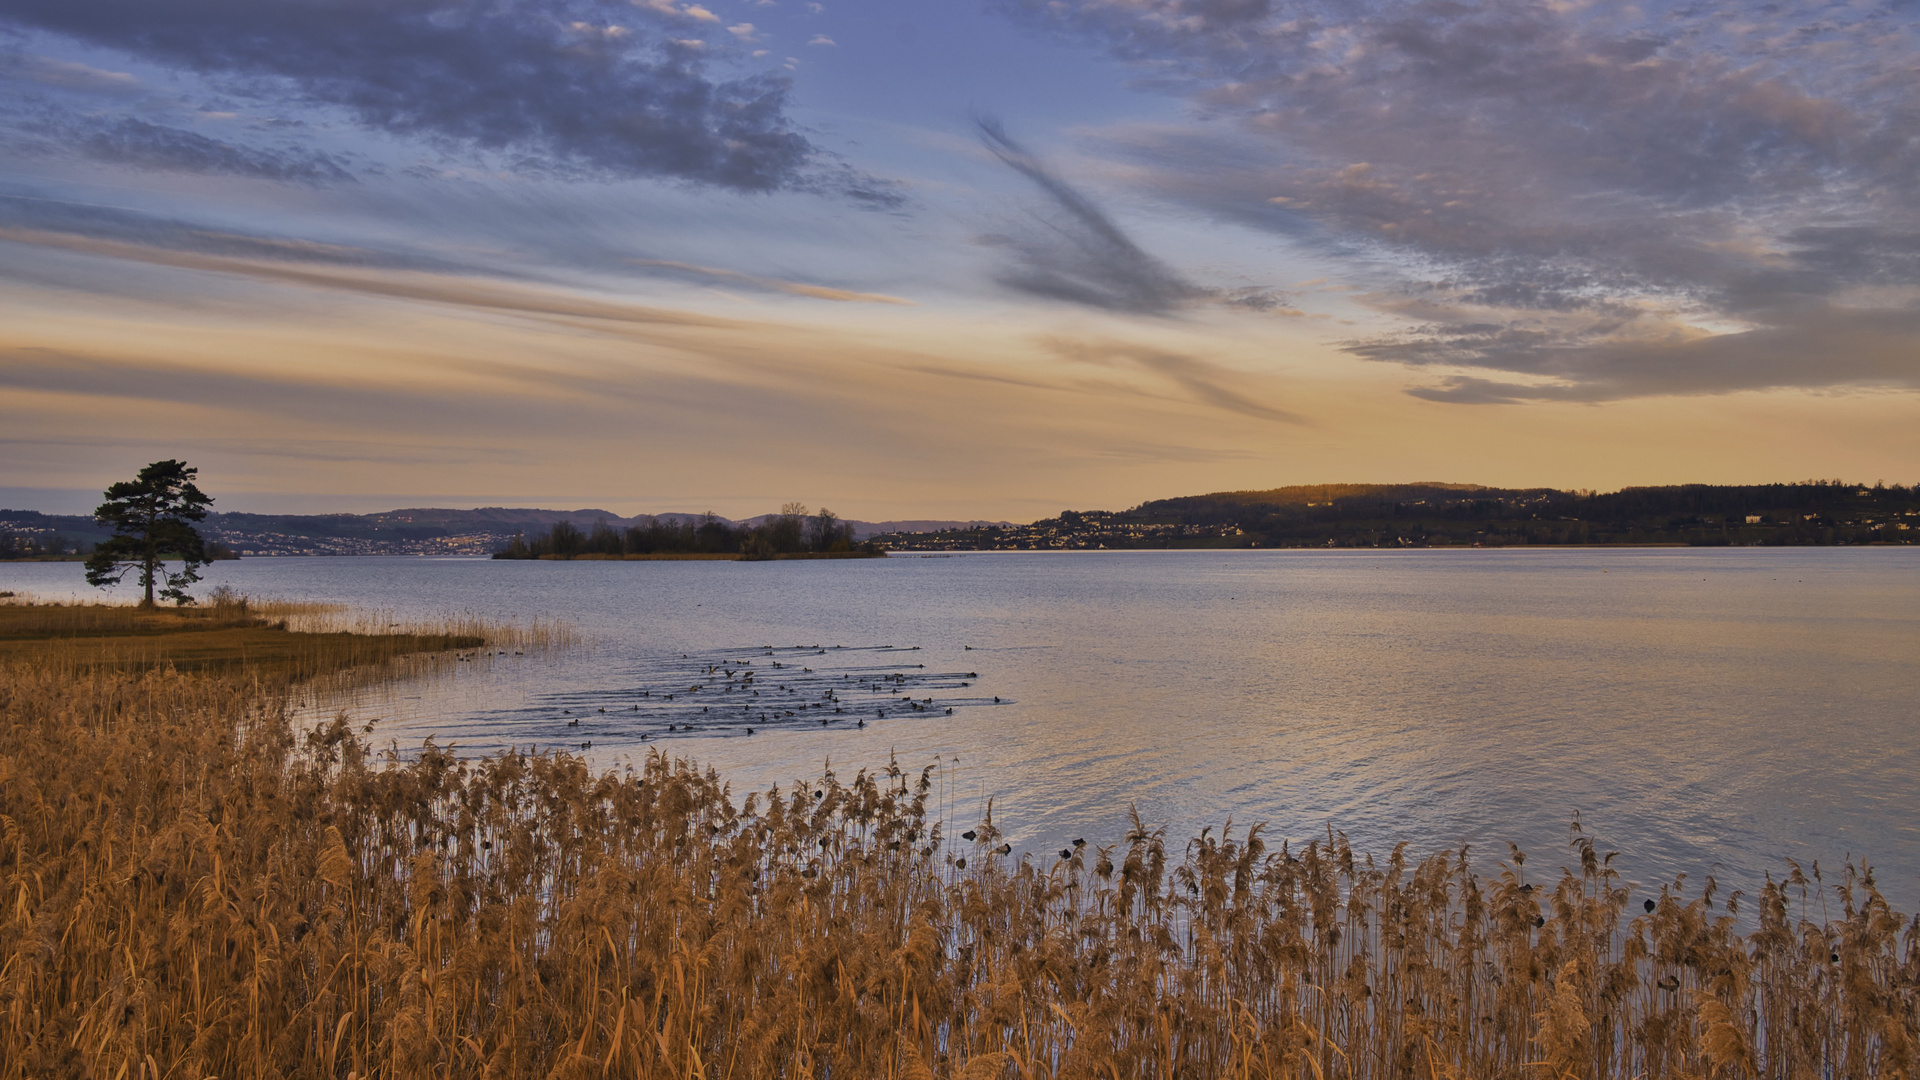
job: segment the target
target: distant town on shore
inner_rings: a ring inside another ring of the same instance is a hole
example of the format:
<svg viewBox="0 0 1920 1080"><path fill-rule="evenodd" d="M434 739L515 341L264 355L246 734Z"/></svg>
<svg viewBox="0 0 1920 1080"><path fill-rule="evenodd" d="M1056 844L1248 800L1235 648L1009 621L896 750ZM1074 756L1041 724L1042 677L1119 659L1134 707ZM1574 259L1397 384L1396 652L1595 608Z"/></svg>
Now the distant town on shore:
<svg viewBox="0 0 1920 1080"><path fill-rule="evenodd" d="M1305 485L1154 500L1124 511L1070 510L1029 524L959 520L837 521L847 543L903 551L1064 550L1217 548L1350 548L1557 545L1666 545L1727 546L1911 544L1920 538L1920 487L1811 480L1780 484L1635 487L1612 492L1503 488L1447 483ZM561 529L629 535L695 534L749 536L783 515L771 514L736 521L709 514L674 513L625 517L603 510L482 509L405 509L373 514L277 515L214 512L201 527L208 540L238 556L327 555L496 555ZM0 509L0 559L74 558L110 535L90 517Z"/></svg>

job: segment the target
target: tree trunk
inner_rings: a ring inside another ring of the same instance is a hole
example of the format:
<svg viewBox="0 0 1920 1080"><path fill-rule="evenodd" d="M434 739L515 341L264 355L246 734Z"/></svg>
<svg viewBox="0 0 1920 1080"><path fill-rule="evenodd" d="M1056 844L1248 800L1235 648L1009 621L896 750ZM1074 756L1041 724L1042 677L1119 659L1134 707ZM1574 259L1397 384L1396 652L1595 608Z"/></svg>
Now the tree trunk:
<svg viewBox="0 0 1920 1080"><path fill-rule="evenodd" d="M145 537L146 547L142 579L145 594L141 607L150 608L155 607L154 592L154 578L156 574L158 560L154 535L157 508L151 505L148 509Z"/></svg>

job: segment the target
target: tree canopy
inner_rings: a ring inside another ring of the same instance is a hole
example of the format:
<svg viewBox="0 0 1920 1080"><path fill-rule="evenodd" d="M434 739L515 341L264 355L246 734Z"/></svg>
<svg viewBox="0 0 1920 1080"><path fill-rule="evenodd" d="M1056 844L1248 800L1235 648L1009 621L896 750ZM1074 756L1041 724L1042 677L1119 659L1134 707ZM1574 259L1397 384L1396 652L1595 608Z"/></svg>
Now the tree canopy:
<svg viewBox="0 0 1920 1080"><path fill-rule="evenodd" d="M181 605L194 603L186 588L201 579L196 571L210 560L206 544L192 523L203 520L213 499L200 491L194 483L198 469L170 459L153 463L140 470L134 480L115 483L103 493L105 500L95 511L96 520L115 531L111 538L96 545L86 564L87 583L103 588L117 584L130 572L136 572L144 593L143 606L153 606L157 595ZM168 571L166 559L179 560L180 570Z"/></svg>

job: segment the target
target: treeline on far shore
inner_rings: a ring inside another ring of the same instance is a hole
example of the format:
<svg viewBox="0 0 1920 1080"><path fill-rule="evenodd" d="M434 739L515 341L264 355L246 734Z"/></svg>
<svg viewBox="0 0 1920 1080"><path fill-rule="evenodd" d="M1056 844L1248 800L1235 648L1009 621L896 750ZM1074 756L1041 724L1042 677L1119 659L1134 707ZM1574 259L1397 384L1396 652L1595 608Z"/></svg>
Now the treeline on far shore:
<svg viewBox="0 0 1920 1080"><path fill-rule="evenodd" d="M885 556L885 548L871 542L855 543L853 528L825 507L810 515L801 504L788 503L779 514L770 516L757 523L730 523L710 513L697 520L645 518L622 530L601 521L588 531L564 521L553 524L548 531L530 537L518 533L504 549L493 554L494 559L732 558L742 560L815 557L850 558Z"/></svg>
<svg viewBox="0 0 1920 1080"><path fill-rule="evenodd" d="M88 557L95 547L94 543L68 537L49 531L32 532L16 531L0 525L0 561L81 561ZM229 548L216 542L208 541L203 546L203 552L209 561L232 560L240 557ZM170 558L176 557L174 553L168 552Z"/></svg>

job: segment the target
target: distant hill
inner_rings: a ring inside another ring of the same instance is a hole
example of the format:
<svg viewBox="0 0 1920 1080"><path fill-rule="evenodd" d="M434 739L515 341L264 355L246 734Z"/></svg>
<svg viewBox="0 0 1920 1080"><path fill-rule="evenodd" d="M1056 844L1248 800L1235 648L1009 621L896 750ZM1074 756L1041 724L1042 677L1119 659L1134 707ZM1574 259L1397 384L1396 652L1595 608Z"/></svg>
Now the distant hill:
<svg viewBox="0 0 1920 1080"><path fill-rule="evenodd" d="M279 515L235 512L211 514L202 526L202 535L244 555L364 555L387 554L489 555L505 547L515 535L541 533L563 521L587 531L602 520L621 530L650 517L677 523L702 520L706 514L679 512L626 517L598 508L563 510L531 508L483 507L471 509L405 508L370 514ZM57 536L66 549L90 547L111 535L84 515L47 515L35 511L0 510L0 530L35 540L39 546ZM850 520L856 542L881 533L985 526L997 523L951 520L869 522ZM774 515L762 515L744 522L755 525ZM719 518L731 526L742 523Z"/></svg>
<svg viewBox="0 0 1920 1080"><path fill-rule="evenodd" d="M1065 550L1149 548L1497 546L1566 544L1777 545L1920 543L1920 489L1880 484L1869 486L1833 480L1761 485L1685 485L1627 488L1608 493L1541 488L1513 489L1450 483L1300 485L1259 491L1235 491L1153 500L1124 511L1071 511L1024 526L993 526L881 535L877 540L895 550Z"/></svg>

